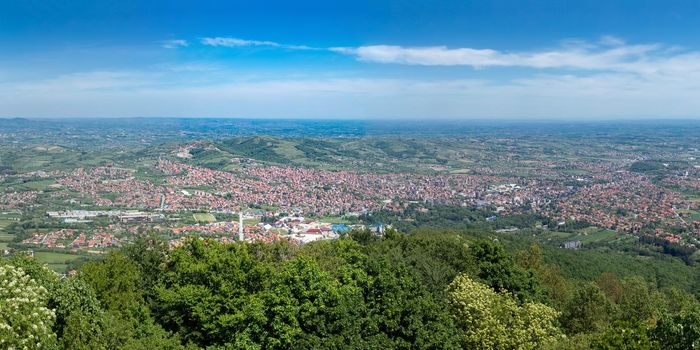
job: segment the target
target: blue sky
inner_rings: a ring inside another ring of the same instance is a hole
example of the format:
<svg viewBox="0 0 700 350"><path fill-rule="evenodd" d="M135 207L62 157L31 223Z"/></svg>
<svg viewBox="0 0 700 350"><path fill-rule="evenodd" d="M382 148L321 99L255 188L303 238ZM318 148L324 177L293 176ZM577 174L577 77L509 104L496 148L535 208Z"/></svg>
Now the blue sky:
<svg viewBox="0 0 700 350"><path fill-rule="evenodd" d="M514 0L504 1L255 1L166 1L0 0L0 117L98 117L163 116L276 118L543 119L695 118L700 116L700 1L611 1Z"/></svg>

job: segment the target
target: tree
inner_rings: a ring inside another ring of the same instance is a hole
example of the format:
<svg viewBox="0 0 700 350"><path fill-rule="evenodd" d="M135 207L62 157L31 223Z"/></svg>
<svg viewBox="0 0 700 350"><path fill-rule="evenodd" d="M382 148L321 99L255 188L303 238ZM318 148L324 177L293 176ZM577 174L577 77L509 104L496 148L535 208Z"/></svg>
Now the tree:
<svg viewBox="0 0 700 350"><path fill-rule="evenodd" d="M398 263L407 265L420 280L421 284L434 294L437 299L445 298L445 290L458 274L465 273L475 276L479 271L474 257L471 253L468 242L465 238L455 233L430 230L423 230L407 235L398 235L391 239L386 239L371 245L368 249L373 256L389 256Z"/></svg>
<svg viewBox="0 0 700 350"><path fill-rule="evenodd" d="M539 283L542 287L547 296L549 303L549 305L561 310L565 307L571 298L572 290L571 282L563 276L559 267L555 266L544 265L537 271L537 275Z"/></svg>
<svg viewBox="0 0 700 350"><path fill-rule="evenodd" d="M639 321L617 321L596 339L592 341L591 347L595 349L606 350L653 350L660 349L657 343L652 340L648 333L647 325Z"/></svg>
<svg viewBox="0 0 700 350"><path fill-rule="evenodd" d="M121 249L121 253L135 264L138 268L144 291L146 296L150 297L160 277L169 249L168 242L160 237L155 232L151 232L146 235L140 236L135 240L133 244L127 245Z"/></svg>
<svg viewBox="0 0 700 350"><path fill-rule="evenodd" d="M539 285L542 289L547 298L549 305L559 308L566 304L571 296L571 287L569 281L563 276L559 267L545 264L543 252L540 246L536 244L532 244L525 250L520 250L516 255L519 266L534 272Z"/></svg>
<svg viewBox="0 0 700 350"><path fill-rule="evenodd" d="M107 311L114 311L126 317L138 317L137 315L143 312L145 301L144 302L143 280L138 267L133 260L118 252L111 252L104 261L89 263L84 266L80 272L80 278L88 284L95 292L98 299Z"/></svg>
<svg viewBox="0 0 700 350"><path fill-rule="evenodd" d="M478 277L495 290L499 292L509 292L516 296L519 301L523 302L527 300L542 300L542 294L538 284L532 272L524 269L516 265L514 259L505 250L501 245L487 241L478 241L472 248L472 252L477 262L479 269Z"/></svg>
<svg viewBox="0 0 700 350"><path fill-rule="evenodd" d="M665 308L667 313L672 314L677 314L681 312L686 311L700 310L700 304L693 294L684 291L677 288L671 288L667 290L666 289L664 294Z"/></svg>
<svg viewBox="0 0 700 350"><path fill-rule="evenodd" d="M559 315L557 311L543 304L527 302L520 306L514 297L507 293L499 293L481 283L474 281L466 275L459 275L449 287L449 301L456 323L463 332L463 347L469 349L537 349L560 338L562 334L556 324L556 320Z"/></svg>
<svg viewBox="0 0 700 350"><path fill-rule="evenodd" d="M224 245L211 240L190 239L181 247L172 251L165 266L162 282L156 289L156 312L157 318L165 328L179 334L185 342L192 342L200 346L208 346L230 344L240 347L259 345L259 336L266 330L257 326L267 320L265 302L260 293L269 287L272 276L272 266L258 262L249 252L247 244L240 243Z"/></svg>
<svg viewBox="0 0 700 350"><path fill-rule="evenodd" d="M519 265L527 269L537 270L541 268L544 264L544 260L540 246L536 244L532 244L528 249L519 251L517 255L517 258Z"/></svg>
<svg viewBox="0 0 700 350"><path fill-rule="evenodd" d="M324 272L311 260L301 257L285 263L273 279L271 287L262 295L266 311L266 323L259 326L264 332L259 335L264 348L297 348L297 349L346 347L352 345L359 333L359 321L360 311L357 307L362 296L356 288L340 288L337 282Z"/></svg>
<svg viewBox="0 0 700 350"><path fill-rule="evenodd" d="M349 237L355 241L363 245L367 245L377 240L377 236L368 228L362 229L354 229L349 233Z"/></svg>
<svg viewBox="0 0 700 350"><path fill-rule="evenodd" d="M364 260L366 264L360 272L354 274L355 278L353 282L347 282L361 287L365 302L366 315L363 327L363 338L370 340L367 348L392 347L390 348L449 349L458 347L456 336L458 332L449 314L444 301L436 299L421 282L417 275L403 262L390 259L388 255L370 255L369 259Z"/></svg>
<svg viewBox="0 0 700 350"><path fill-rule="evenodd" d="M87 283L94 291L104 310L103 327L103 335L107 348L120 348L132 343L132 348L137 349L136 344L160 341L164 344L178 344L177 340L173 338L155 322L145 298L144 284L149 282L142 278L139 266L129 258L117 251L109 254L104 261L86 264L80 272L79 277Z"/></svg>
<svg viewBox="0 0 700 350"><path fill-rule="evenodd" d="M686 310L674 315L668 315L660 319L652 333L653 339L659 342L661 348L670 350L693 349L700 348L700 311L696 310Z"/></svg>
<svg viewBox="0 0 700 350"><path fill-rule="evenodd" d="M56 321L54 329L59 339L60 347L66 349L105 349L102 326L103 318L103 313L94 292L79 278L74 277L62 281L51 296L49 304L56 311Z"/></svg>
<svg viewBox="0 0 700 350"><path fill-rule="evenodd" d="M620 303L622 299L625 292L625 288L619 280L613 273L605 272L598 278L596 282L601 290L607 297L610 300L614 303Z"/></svg>
<svg viewBox="0 0 700 350"><path fill-rule="evenodd" d="M657 311L661 306L661 296L647 284L643 278L639 277L627 278L622 284L623 291L619 303L620 314L621 319L631 321L645 321L657 317Z"/></svg>
<svg viewBox="0 0 700 350"><path fill-rule="evenodd" d="M614 312L614 308L605 295L595 283L589 282L581 284L577 287L572 298L566 306L562 316L562 324L569 334L573 334L583 332L591 332L600 330L606 328L611 319L610 315Z"/></svg>
<svg viewBox="0 0 700 350"><path fill-rule="evenodd" d="M55 320L55 313L46 306L48 295L47 290L19 268L3 264L0 268L0 347L4 348L35 349L50 348L55 345L56 337L52 330L52 326Z"/></svg>
<svg viewBox="0 0 700 350"><path fill-rule="evenodd" d="M424 266L421 261L429 262L433 255L438 262L430 266L444 266L440 259L452 260L450 253L442 256L438 253L442 237L433 241L430 237L409 235L374 242L369 246L363 246L349 239L341 239L330 242L320 242L307 245L302 253L314 258L322 268L338 280L340 289L351 289L342 293L350 300L352 313L344 323L356 328L353 345L360 348L406 348L431 349L458 348L457 330L446 307L445 299L436 297L422 275L424 270L414 265ZM452 245L447 245L444 253L451 251ZM465 242L460 242L456 245L462 250ZM354 322L353 318L362 322L359 326Z"/></svg>

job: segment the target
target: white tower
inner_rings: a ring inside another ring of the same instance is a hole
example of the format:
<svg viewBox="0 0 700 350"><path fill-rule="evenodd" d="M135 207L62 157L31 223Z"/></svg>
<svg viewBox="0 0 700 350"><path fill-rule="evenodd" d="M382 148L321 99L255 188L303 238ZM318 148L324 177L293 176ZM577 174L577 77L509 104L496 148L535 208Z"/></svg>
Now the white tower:
<svg viewBox="0 0 700 350"><path fill-rule="evenodd" d="M239 218L238 235L238 239L239 241L243 241L244 240L243 227L243 213L241 210L239 213Z"/></svg>

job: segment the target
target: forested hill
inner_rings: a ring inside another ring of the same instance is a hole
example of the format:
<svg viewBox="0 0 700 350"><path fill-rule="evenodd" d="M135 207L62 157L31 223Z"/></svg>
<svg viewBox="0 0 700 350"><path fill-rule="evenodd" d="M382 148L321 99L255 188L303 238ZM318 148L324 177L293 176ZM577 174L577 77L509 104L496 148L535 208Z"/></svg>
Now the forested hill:
<svg viewBox="0 0 700 350"><path fill-rule="evenodd" d="M209 239L193 238L171 251L165 242L154 236L141 238L136 242L80 268L76 274L62 279L32 259L19 255L1 261L0 270L0 340L5 348L112 349L528 349L688 349L700 344L700 302L686 290L671 286L660 288L641 277L628 276L621 278L609 273L577 278L567 277L557 265L559 258L534 245L510 252L483 232L461 233L425 229L407 235L389 229L381 239L369 231L353 231L346 238L297 246L282 241L274 244L252 243L223 244Z"/></svg>
<svg viewBox="0 0 700 350"><path fill-rule="evenodd" d="M351 169L369 171L409 171L432 172L436 169L443 168L449 163L459 169L467 163L458 160L459 149L451 146L454 142L440 139L371 137L357 138L319 138L313 137L285 138L262 135L238 137L215 142L191 143L185 146L189 151L195 164L217 169L227 169L231 167L230 158L245 158L268 164L288 165L334 169Z"/></svg>

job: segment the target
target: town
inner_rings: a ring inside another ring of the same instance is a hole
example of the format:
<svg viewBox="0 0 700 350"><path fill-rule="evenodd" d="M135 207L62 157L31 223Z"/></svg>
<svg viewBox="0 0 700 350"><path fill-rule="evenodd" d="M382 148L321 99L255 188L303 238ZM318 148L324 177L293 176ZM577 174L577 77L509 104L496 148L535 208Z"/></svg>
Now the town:
<svg viewBox="0 0 700 350"><path fill-rule="evenodd" d="M527 161L528 166L537 176L512 175L512 169L476 168L468 173L441 172L430 174L410 172L392 173L311 168L260 163L254 159L234 159L235 170L225 171L193 164L189 151L193 145L154 158L138 160L149 167L131 167L127 164L112 164L63 170L35 171L3 176L4 181L24 183L21 190L8 185L0 195L0 210L24 213L42 213L46 226L29 231L19 244L26 247L96 252L119 246L146 232L157 232L168 236L173 246L189 235L207 236L224 242L236 240L239 227L238 217L243 216L243 239L269 242L285 239L302 244L321 239L334 239L347 230L373 226L375 231L385 223L361 222L358 218L375 213L389 212L401 215L408 207L428 211L436 205L482 208L492 211L487 221L496 221L498 217L527 214L539 215L552 221L546 229L557 230L572 225L587 225L629 234L648 233L676 244L689 244L700 231L700 218L697 198L682 193L700 188L699 171L695 166L668 172L659 181L642 172L632 171L629 166L640 159L633 157L618 162L582 161L558 163L549 160ZM517 229L505 227L498 232L513 232ZM30 189L25 184L42 184ZM688 234L679 235L679 229Z"/></svg>

